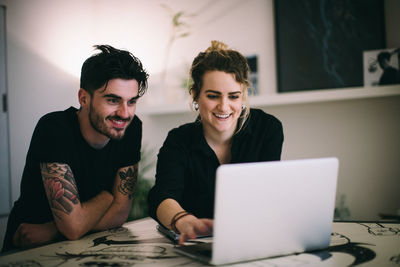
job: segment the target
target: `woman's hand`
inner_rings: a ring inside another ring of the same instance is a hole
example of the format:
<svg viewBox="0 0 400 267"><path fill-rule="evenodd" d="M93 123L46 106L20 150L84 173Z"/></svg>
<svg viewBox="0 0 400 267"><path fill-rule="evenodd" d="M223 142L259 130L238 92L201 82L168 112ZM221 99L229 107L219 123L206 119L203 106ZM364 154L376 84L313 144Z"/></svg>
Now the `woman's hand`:
<svg viewBox="0 0 400 267"><path fill-rule="evenodd" d="M199 236L207 236L212 234L213 228L213 219L198 218L189 212L185 211L176 200L168 198L161 202L156 211L158 220L164 225L171 229L180 233L180 238L178 242L181 246L187 239L194 239Z"/></svg>
<svg viewBox="0 0 400 267"><path fill-rule="evenodd" d="M212 219L208 219L202 218L200 219L191 214L186 216L185 216L178 220L175 224L176 229L178 229L180 233L180 237L178 242L181 246L186 240L190 239L194 239L198 237L199 236L203 236L212 235L213 227L213 221Z"/></svg>

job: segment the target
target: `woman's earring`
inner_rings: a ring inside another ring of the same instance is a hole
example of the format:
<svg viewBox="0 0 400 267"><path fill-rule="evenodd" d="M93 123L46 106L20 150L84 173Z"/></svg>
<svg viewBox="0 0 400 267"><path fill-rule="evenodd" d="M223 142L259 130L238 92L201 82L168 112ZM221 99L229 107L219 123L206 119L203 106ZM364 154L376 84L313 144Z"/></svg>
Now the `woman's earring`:
<svg viewBox="0 0 400 267"><path fill-rule="evenodd" d="M244 110L246 109L246 105L242 105L241 107L243 111Z"/></svg>
<svg viewBox="0 0 400 267"><path fill-rule="evenodd" d="M198 103L195 101L193 101L192 106L193 104L193 109L196 111L198 111L199 107Z"/></svg>

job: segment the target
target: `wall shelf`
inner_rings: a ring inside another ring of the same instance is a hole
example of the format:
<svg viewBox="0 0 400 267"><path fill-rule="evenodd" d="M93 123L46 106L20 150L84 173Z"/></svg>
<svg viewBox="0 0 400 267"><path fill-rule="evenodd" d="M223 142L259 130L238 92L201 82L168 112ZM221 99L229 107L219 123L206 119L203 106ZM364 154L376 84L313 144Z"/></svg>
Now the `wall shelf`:
<svg viewBox="0 0 400 267"><path fill-rule="evenodd" d="M382 97L393 96L400 95L400 85L393 85L389 86L359 87L336 89L329 89L308 91L283 93L265 94L254 96L249 98L250 106L262 108L262 107L288 105L295 104L302 104L320 102L336 101L345 100ZM151 105L147 104L138 105L137 110L137 114L142 115L154 115L154 116L175 114L191 112L189 101L184 101L180 103Z"/></svg>

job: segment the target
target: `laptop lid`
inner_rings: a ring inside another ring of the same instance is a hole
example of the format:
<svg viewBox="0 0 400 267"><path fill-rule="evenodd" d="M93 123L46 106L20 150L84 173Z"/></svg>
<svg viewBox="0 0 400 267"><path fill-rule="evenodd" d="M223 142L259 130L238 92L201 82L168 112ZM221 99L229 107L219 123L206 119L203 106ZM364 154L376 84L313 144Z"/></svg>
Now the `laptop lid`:
<svg viewBox="0 0 400 267"><path fill-rule="evenodd" d="M333 219L338 169L338 158L332 158L313 159L221 165L217 170L216 177L216 191L212 255L211 264L223 264L269 257L325 248L329 246Z"/></svg>

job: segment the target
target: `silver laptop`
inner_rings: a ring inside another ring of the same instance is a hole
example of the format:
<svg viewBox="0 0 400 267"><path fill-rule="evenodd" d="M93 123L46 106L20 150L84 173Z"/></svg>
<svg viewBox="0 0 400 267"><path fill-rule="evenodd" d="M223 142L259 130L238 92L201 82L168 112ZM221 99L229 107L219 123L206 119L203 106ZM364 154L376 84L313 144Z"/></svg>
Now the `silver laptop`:
<svg viewBox="0 0 400 267"><path fill-rule="evenodd" d="M339 162L337 158L312 159L220 165L216 173L216 183L213 240L209 243L179 246L175 248L177 252L204 262L215 265L246 261L307 251L322 249L329 246L332 227Z"/></svg>

